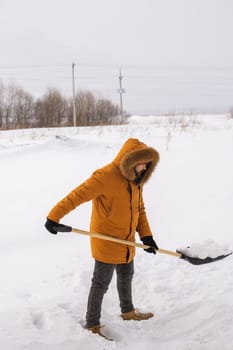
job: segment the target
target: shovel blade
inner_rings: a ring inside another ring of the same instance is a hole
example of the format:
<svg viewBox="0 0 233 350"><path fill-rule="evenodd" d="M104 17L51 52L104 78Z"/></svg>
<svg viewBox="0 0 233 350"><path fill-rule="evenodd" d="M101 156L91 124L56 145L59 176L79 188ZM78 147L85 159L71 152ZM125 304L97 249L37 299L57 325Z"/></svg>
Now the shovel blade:
<svg viewBox="0 0 233 350"><path fill-rule="evenodd" d="M217 261L223 259L232 254L232 252L229 253L225 255L220 255L216 257L212 258L213 257L207 257L203 259L201 258L195 257L191 257L177 250L176 251L181 254L181 259L183 259L194 265L200 265L209 263Z"/></svg>

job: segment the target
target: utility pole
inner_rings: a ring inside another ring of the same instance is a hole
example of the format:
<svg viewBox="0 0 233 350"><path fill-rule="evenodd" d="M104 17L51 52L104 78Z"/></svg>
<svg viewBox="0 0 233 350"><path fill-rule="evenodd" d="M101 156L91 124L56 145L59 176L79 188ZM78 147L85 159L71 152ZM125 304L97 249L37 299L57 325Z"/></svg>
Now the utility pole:
<svg viewBox="0 0 233 350"><path fill-rule="evenodd" d="M121 69L120 68L119 75L119 89L117 91L120 95L120 112L121 122L123 118L123 105L122 96L124 92L125 94L125 90L122 87L122 81L123 77L121 73Z"/></svg>
<svg viewBox="0 0 233 350"><path fill-rule="evenodd" d="M72 78L73 94L73 126L76 127L76 113L75 98L75 84L74 73L75 63L72 63Z"/></svg>

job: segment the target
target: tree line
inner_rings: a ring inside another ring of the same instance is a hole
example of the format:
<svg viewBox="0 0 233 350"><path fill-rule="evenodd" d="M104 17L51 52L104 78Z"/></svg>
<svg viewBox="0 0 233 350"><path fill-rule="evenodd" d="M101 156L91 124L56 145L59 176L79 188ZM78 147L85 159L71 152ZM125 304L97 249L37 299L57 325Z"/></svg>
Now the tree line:
<svg viewBox="0 0 233 350"><path fill-rule="evenodd" d="M10 129L29 128L73 126L73 99L64 97L58 89L54 88L49 88L45 94L39 98L35 98L30 94L20 87L13 84L5 85L0 81L0 129L6 130ZM126 115L120 116L120 110L118 106L114 104L109 100L104 98L97 98L91 91L79 91L75 97L76 121L76 126L91 126L100 125L119 124L124 122Z"/></svg>

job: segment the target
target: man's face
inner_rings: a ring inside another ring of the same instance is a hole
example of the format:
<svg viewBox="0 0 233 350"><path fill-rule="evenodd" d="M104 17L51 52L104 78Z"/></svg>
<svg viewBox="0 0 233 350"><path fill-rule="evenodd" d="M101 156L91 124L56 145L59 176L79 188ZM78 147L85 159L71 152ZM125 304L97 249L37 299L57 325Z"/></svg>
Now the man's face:
<svg viewBox="0 0 233 350"><path fill-rule="evenodd" d="M147 168L146 163L140 163L135 166L135 170L137 174L137 175L141 175L141 173L145 171Z"/></svg>

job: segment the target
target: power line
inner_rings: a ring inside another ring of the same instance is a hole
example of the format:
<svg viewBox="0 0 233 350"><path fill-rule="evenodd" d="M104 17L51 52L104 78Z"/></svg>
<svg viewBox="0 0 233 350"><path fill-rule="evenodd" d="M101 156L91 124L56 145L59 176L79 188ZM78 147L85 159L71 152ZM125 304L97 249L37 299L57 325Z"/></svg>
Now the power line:
<svg viewBox="0 0 233 350"><path fill-rule="evenodd" d="M149 69L158 70L177 70L188 71L203 70L214 71L212 70L219 71L233 71L233 65L212 65L214 66L206 65L175 65L169 64L165 65L157 64L149 64L121 63L120 66L126 69L146 69L151 70ZM56 63L34 64L29 63L25 64L6 64L2 63L4 64L0 64L0 69L23 69L40 68L63 67L69 68L71 63ZM102 68L100 67L109 68L115 68L115 70L118 66L119 68L119 63L82 63L78 63L80 67L96 68Z"/></svg>

